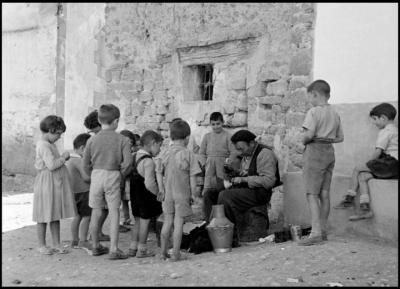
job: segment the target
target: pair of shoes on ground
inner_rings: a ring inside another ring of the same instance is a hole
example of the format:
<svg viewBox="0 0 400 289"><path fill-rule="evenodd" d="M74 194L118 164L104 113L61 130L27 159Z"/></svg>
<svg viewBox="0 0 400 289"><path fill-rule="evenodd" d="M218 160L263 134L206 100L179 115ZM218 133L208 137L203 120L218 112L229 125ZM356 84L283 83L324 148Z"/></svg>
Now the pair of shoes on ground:
<svg viewBox="0 0 400 289"><path fill-rule="evenodd" d="M354 202L355 197L350 195L345 195L344 199L338 204L335 206L333 207L336 209L346 209L352 207L354 207L355 203Z"/></svg>
<svg viewBox="0 0 400 289"><path fill-rule="evenodd" d="M362 203L361 202L360 207L361 212L357 214L350 216L349 219L350 221L354 221L371 218L373 217L373 213L370 208L369 203Z"/></svg>
<svg viewBox="0 0 400 289"><path fill-rule="evenodd" d="M360 207L361 212L357 214L350 216L349 219L351 221L356 221L364 219L372 218L373 217L373 213L370 208L369 203L362 203L361 202ZM348 208L353 207L355 206L354 201L354 196L346 195L345 198L337 205L333 207L336 209L344 209Z"/></svg>
<svg viewBox="0 0 400 289"><path fill-rule="evenodd" d="M118 249L114 252L110 252L108 247L102 246L101 244L97 247L92 249L92 255L94 256L98 256L103 255L109 253L109 255L108 259L111 260L117 260L126 259L129 257L127 253L126 255L122 250Z"/></svg>
<svg viewBox="0 0 400 289"><path fill-rule="evenodd" d="M152 257L156 255L155 253L146 249L147 250L143 250L133 249L129 248L128 251L128 256L131 257L141 258Z"/></svg>

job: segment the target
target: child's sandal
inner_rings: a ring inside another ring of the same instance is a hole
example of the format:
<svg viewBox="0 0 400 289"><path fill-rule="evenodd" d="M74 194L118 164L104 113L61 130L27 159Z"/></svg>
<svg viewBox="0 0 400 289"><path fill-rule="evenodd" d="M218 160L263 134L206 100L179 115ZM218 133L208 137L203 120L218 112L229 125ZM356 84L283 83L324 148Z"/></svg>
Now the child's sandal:
<svg viewBox="0 0 400 289"><path fill-rule="evenodd" d="M131 257L135 257L137 253L138 250L137 249L133 249L129 248L128 251L128 256Z"/></svg>

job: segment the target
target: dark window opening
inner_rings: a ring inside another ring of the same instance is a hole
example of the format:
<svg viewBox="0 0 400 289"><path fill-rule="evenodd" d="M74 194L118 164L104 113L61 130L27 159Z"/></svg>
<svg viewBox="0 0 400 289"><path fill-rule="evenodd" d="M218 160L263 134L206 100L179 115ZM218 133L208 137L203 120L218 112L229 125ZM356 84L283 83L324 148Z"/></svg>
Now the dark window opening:
<svg viewBox="0 0 400 289"><path fill-rule="evenodd" d="M206 64L208 65L199 65L198 68L199 75L201 80L200 87L200 91L201 99L204 100L208 101L212 100L213 94L213 69L212 65Z"/></svg>

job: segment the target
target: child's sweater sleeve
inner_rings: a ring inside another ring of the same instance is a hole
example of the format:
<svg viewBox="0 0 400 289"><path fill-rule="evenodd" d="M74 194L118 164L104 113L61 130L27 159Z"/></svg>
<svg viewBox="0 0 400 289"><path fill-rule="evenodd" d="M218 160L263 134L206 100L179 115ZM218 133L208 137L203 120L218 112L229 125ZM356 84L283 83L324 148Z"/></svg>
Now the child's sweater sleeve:
<svg viewBox="0 0 400 289"><path fill-rule="evenodd" d="M155 195L159 194L159 190L158 185L156 179L155 164L153 160L151 159L144 159L139 165L138 169L139 173L144 177L144 183L147 190L148 190ZM141 164L143 164L142 168L139 170Z"/></svg>
<svg viewBox="0 0 400 289"><path fill-rule="evenodd" d="M133 159L131 152L131 146L129 140L126 138L123 139L122 148L122 155L123 159L121 164L121 168L120 171L123 178L123 179L131 172Z"/></svg>
<svg viewBox="0 0 400 289"><path fill-rule="evenodd" d="M204 135L202 139L199 151L199 159L202 165L204 165L207 157L207 149L208 137L208 133Z"/></svg>
<svg viewBox="0 0 400 289"><path fill-rule="evenodd" d="M82 159L83 168L84 172L89 176L91 176L92 165L91 164L91 138L89 138L85 147L85 149L83 155L83 161Z"/></svg>
<svg viewBox="0 0 400 289"><path fill-rule="evenodd" d="M65 159L61 157L57 158L56 158L52 152L50 147L46 145L39 145L38 150L39 154L42 158L46 167L51 171L53 171L59 168L65 164Z"/></svg>

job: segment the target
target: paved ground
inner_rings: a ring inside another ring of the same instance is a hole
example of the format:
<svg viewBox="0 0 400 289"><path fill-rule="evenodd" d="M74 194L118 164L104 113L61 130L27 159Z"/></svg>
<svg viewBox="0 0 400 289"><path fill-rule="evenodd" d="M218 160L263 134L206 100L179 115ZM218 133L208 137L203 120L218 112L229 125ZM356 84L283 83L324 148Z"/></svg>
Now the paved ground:
<svg viewBox="0 0 400 289"><path fill-rule="evenodd" d="M84 250L72 249L70 254L46 256L40 255L36 250L37 243L35 225L14 229L12 223L19 219L17 227L30 222L31 208L29 208L29 195L24 196L16 193L3 192L3 196L10 196L3 203L3 228L6 224L10 230L2 233L2 286L329 286L329 283L339 283L345 286L398 286L398 246L375 239L360 238L356 236L340 236L328 235L329 241L321 245L308 247L299 247L294 242L276 243L260 243L243 246L225 254L215 254L211 252L195 255L189 254L189 260L173 263L161 261L156 258L148 258L142 259L132 258L116 261L108 261L106 255L97 257L89 256ZM61 238L65 242L70 239L69 230L70 220L62 220L61 225ZM120 247L124 250L128 249L129 233L121 234ZM150 247L159 253L153 232L149 242ZM104 230L108 233L108 222ZM52 241L48 232L48 242ZM9 212L5 219L4 212ZM103 244L109 245L108 241Z"/></svg>

